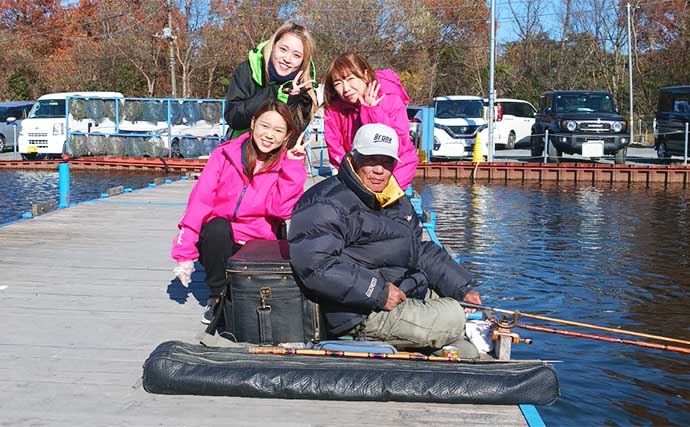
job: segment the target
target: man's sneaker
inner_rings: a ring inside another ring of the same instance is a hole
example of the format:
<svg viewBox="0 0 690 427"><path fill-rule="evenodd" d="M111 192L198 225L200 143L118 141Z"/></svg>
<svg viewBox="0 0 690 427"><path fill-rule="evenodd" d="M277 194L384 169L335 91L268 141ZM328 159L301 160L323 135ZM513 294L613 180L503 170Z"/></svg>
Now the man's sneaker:
<svg viewBox="0 0 690 427"><path fill-rule="evenodd" d="M218 297L209 297L205 311L202 318L201 322L205 324L209 324L213 321L215 309L215 307L218 302Z"/></svg>

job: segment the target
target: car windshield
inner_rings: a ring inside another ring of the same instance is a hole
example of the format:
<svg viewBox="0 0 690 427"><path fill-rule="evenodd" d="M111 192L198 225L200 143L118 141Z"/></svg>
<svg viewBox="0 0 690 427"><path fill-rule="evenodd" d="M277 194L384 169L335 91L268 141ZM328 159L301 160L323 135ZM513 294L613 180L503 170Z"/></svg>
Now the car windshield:
<svg viewBox="0 0 690 427"><path fill-rule="evenodd" d="M0 121L5 122L9 116L10 117L12 114L11 109L8 107L0 107Z"/></svg>
<svg viewBox="0 0 690 427"><path fill-rule="evenodd" d="M555 112L561 113L576 112L592 112L615 113L617 112L612 97L606 94L569 94L567 95L557 95L555 98Z"/></svg>
<svg viewBox="0 0 690 427"><path fill-rule="evenodd" d="M29 118L65 118L65 100L61 99L51 99L49 100L41 100L35 103L31 110L29 114Z"/></svg>
<svg viewBox="0 0 690 427"><path fill-rule="evenodd" d="M482 100L443 100L435 102L435 118L483 118L483 104Z"/></svg>

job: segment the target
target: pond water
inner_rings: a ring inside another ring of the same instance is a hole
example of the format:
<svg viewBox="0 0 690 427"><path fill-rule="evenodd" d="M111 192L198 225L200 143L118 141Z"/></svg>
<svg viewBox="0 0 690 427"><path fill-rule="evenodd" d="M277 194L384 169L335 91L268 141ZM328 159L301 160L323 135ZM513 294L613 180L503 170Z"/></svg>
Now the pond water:
<svg viewBox="0 0 690 427"><path fill-rule="evenodd" d="M23 212L30 212L32 203L46 201L51 199L59 201L58 172L46 171L47 172L27 171L0 170L0 225L21 218ZM166 175L149 172L145 173L136 173L121 171L96 172L92 171L70 171L70 203L77 203L97 198L109 188L121 185L134 189L144 187L151 183L155 177L164 176L173 179L179 179L179 175Z"/></svg>
<svg viewBox="0 0 690 427"><path fill-rule="evenodd" d="M626 186L605 188L582 186L531 184L461 184L417 181L413 184L422 195L425 208L438 212L437 232L441 241L452 254L461 256L464 265L475 274L485 305L690 341L690 191L678 188L630 188ZM513 358L560 360L555 366L559 376L562 396L554 405L538 408L547 425L690 425L690 355L517 329L521 336L535 339L531 346L521 344L513 347ZM574 330L567 326L524 319L524 323ZM602 331L578 329L582 332L605 335ZM619 336L625 339L647 340L629 336Z"/></svg>

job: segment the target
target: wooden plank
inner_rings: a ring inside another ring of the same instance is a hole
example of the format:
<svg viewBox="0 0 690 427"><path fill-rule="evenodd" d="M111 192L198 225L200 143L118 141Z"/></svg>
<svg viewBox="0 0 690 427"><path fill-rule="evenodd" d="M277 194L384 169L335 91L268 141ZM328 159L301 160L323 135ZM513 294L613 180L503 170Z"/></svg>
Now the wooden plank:
<svg viewBox="0 0 690 427"><path fill-rule="evenodd" d="M195 273L190 288L183 288L173 277L169 250L193 182L189 179L123 194L114 198L93 201L0 228L0 257L3 261L4 289L0 291L0 382L0 425L206 425L231 423L235 425L443 425L526 425L517 406L495 406L284 400L151 395L141 389L142 364L157 345L169 340L192 342L204 326L199 322L207 293L201 272Z"/></svg>
<svg viewBox="0 0 690 427"><path fill-rule="evenodd" d="M489 411L490 407L478 405L457 405L439 404L430 409L428 404L410 403L403 405L391 402L349 402L261 399L232 397L178 396L156 395L154 399L138 386L78 383L70 387L47 380L40 383L4 382L0 398L9 393L24 394L24 399L16 405L3 409L2 418L9 425L209 425L265 426L271 424L271 420L280 420L280 426L319 426L324 425L401 426L460 425L459 419L472 419L471 425L513 426L513 412L504 410ZM93 411L92 406L100 408L97 412Z"/></svg>

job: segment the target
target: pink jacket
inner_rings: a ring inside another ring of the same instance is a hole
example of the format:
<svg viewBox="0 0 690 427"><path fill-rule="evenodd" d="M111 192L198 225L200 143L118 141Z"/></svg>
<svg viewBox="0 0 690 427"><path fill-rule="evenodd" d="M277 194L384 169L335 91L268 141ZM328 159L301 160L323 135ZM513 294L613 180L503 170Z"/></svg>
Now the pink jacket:
<svg viewBox="0 0 690 427"><path fill-rule="evenodd" d="M231 224L235 242L244 242L254 239L276 239L275 228L279 222L290 217L294 206L303 193L306 180L306 172L302 160L291 160L286 158L284 152L278 165L272 170L254 175L253 180L250 184L245 173L244 145L249 143L250 132L217 147L210 156L197 183L190 194L187 207L178 226L179 232L173 241L171 256L177 262L198 259L197 243L202 225L215 217L226 217Z"/></svg>
<svg viewBox="0 0 690 427"><path fill-rule="evenodd" d="M406 107L410 100L396 73L392 70L376 70L376 79L381 84L380 94L386 95L376 107L358 106L337 99L326 108L324 116L324 131L331 165L338 169L343 158L351 149L354 136L361 125L372 123L383 123L396 130L399 140L398 156L401 160L396 164L393 174L401 188L405 189L414 177L418 161L416 149L411 141L409 124Z"/></svg>

